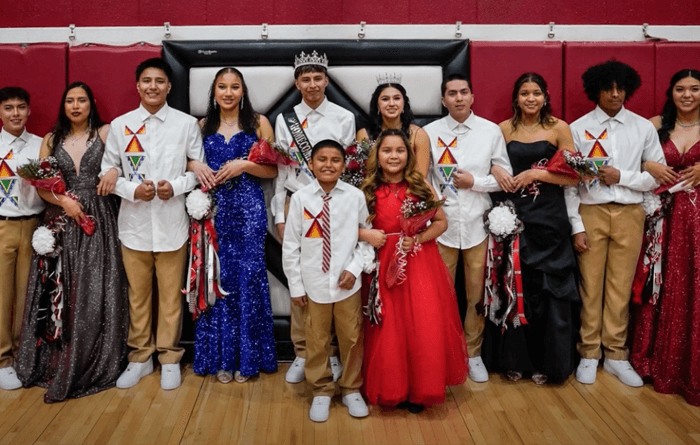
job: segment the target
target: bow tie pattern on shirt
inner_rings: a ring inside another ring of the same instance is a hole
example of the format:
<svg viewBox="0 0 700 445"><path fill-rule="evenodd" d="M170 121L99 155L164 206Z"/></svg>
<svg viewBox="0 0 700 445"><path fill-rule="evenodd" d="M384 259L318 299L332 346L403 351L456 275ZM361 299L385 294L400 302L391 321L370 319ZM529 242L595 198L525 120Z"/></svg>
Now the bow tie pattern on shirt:
<svg viewBox="0 0 700 445"><path fill-rule="evenodd" d="M588 157L608 157L607 151L605 150L601 141L606 141L608 138L608 132L606 128L598 135L600 136L596 137L589 130L585 130L585 140L589 141L593 140L594 142L592 147L588 154Z"/></svg>
<svg viewBox="0 0 700 445"><path fill-rule="evenodd" d="M456 195L457 191L453 183L454 174L458 168L458 163L449 148L456 148L457 144L457 140L456 136L448 145L439 137L437 139L437 146L440 148L445 148L437 163L437 167L443 181L440 185L440 193L444 193L445 189L449 189Z"/></svg>
<svg viewBox="0 0 700 445"><path fill-rule="evenodd" d="M136 135L142 135L146 133L146 127L144 123L135 133L127 126L125 126L125 136L132 136L132 137L125 150L126 158L130 167L131 167L132 171L129 175L129 181L133 181L133 178L137 178L141 182L146 180L146 175L138 171L142 165L146 157L144 149Z"/></svg>
<svg viewBox="0 0 700 445"><path fill-rule="evenodd" d="M19 197L17 191L17 182L19 179L14 172L7 161L13 159L13 152L11 149L6 156L0 161L0 191L3 193L0 196L0 206L5 205L6 202L13 205L18 208L19 206Z"/></svg>
<svg viewBox="0 0 700 445"><path fill-rule="evenodd" d="M304 208L303 216L304 220L313 220L311 226L306 232L305 237L310 238L321 238L323 231L319 221L323 213L319 211L318 215L314 215L306 208Z"/></svg>

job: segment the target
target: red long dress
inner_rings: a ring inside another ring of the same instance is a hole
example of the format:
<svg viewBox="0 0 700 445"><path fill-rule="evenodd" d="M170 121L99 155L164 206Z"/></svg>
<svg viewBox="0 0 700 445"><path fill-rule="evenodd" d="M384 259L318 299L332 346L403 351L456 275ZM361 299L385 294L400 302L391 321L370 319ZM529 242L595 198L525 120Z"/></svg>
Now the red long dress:
<svg viewBox="0 0 700 445"><path fill-rule="evenodd" d="M383 305L383 320L381 325L370 325L369 320L365 320L365 353L363 361L364 392L370 403L391 406L407 401L428 406L444 402L446 385L456 385L464 382L468 371L468 358L463 330L459 316L453 282L440 256L434 240L423 243L420 251L407 258L406 281L389 289L386 285L386 272L396 249L400 230L399 218L401 205L406 195L407 182L396 184L383 184L376 192L376 217L372 223L374 228L382 230L389 235L386 243L379 251L380 270L379 275L380 293Z"/></svg>
<svg viewBox="0 0 700 445"><path fill-rule="evenodd" d="M700 186L689 192L674 193L665 228L665 244L662 291L657 305L645 303L637 313L630 361L641 377L653 377L655 391L666 394L681 394L690 404L700 406ZM668 165L679 171L700 161L700 140L682 156L670 139L662 145Z"/></svg>

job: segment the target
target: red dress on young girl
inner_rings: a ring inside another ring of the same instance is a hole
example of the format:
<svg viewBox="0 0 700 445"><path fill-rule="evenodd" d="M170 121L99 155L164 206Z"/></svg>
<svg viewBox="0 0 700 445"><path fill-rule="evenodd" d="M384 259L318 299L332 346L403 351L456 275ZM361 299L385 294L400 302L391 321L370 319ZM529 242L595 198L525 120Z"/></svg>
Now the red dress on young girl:
<svg viewBox="0 0 700 445"><path fill-rule="evenodd" d="M395 252L401 229L399 219L401 206L406 195L407 185L405 181L398 184L383 184L376 191L376 217L372 222L373 228L381 230L388 234L386 243L379 251L379 290L383 307L383 319L381 325L372 325L365 319L365 349L363 363L364 393L370 403L391 406L407 401L418 404L431 405L444 402L446 385L456 385L464 382L468 371L468 358L465 340L459 314L453 282L440 256L434 239L423 243L420 250L413 255L409 253L407 260L405 281L390 288L386 284L387 269Z"/></svg>
<svg viewBox="0 0 700 445"><path fill-rule="evenodd" d="M665 243L662 292L656 305L646 302L637 310L630 357L630 361L641 377L652 377L655 391L666 394L680 394L692 405L700 406L700 272L700 185L689 192L682 191L674 194L665 222ZM680 154L670 138L663 146L664 154L668 165L678 172L700 161L700 141L691 147L685 154Z"/></svg>

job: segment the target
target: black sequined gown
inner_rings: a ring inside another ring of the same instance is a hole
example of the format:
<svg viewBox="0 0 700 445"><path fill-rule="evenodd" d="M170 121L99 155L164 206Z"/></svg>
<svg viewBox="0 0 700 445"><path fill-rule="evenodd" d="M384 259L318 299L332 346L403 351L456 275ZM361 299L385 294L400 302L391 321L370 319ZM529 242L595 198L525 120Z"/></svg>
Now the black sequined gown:
<svg viewBox="0 0 700 445"><path fill-rule="evenodd" d="M54 152L68 189L79 196L85 214L94 217L96 225L95 233L88 237L73 219L67 218L66 229L62 237L63 249L62 253L64 294L63 333L60 339L50 342L45 339L45 332L39 319L42 306L46 306L41 297L40 276L38 266L39 258L35 253L30 273L20 348L15 366L19 377L25 387L37 385L48 388L43 401L50 403L92 394L114 386L117 379L127 364L127 339L129 323L128 288L123 267L117 225L118 202L114 194L104 198L96 193L104 145L97 137L88 147L80 162L79 175L69 154L59 145ZM63 212L55 206L48 206L45 219Z"/></svg>
<svg viewBox="0 0 700 445"><path fill-rule="evenodd" d="M572 372L578 360L575 345L578 337L580 304L576 278L577 265L571 241L571 227L568 219L562 186L546 183L538 183L539 195L523 194L519 191L513 194L499 193L493 195L494 201L509 199L514 203L518 217L525 224L520 239L520 253L524 293L525 314L529 325L516 328L508 328L505 332L488 322L481 354L489 371L517 371L528 377L537 372L545 374L551 383L562 383ZM506 145L514 176L531 168L533 164L552 158L558 149L547 141L528 143L512 141Z"/></svg>

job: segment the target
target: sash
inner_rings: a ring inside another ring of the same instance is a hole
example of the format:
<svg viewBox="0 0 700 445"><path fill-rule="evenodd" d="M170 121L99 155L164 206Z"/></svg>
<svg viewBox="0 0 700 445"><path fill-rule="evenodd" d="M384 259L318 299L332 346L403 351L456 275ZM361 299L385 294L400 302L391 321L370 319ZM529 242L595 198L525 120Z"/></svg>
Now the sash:
<svg viewBox="0 0 700 445"><path fill-rule="evenodd" d="M284 120L296 145L303 157L308 166L311 160L311 154L312 146L299 121L295 113L292 111L283 113Z"/></svg>

